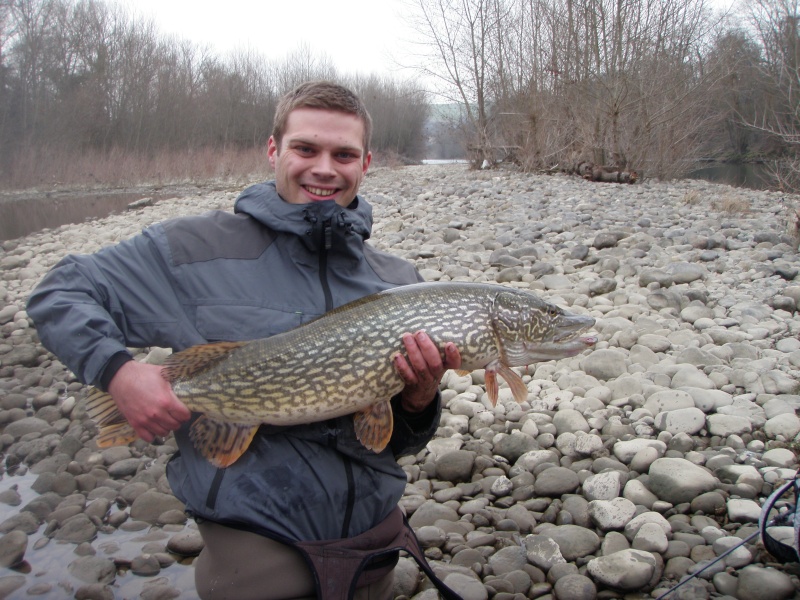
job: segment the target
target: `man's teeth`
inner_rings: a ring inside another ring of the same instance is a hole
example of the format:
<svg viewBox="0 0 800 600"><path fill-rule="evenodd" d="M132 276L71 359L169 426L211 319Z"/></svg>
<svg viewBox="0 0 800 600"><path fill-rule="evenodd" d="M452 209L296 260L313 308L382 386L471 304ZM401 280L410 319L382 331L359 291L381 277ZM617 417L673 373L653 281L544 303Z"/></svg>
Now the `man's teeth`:
<svg viewBox="0 0 800 600"><path fill-rule="evenodd" d="M329 196L334 194L335 190L317 188L306 186L307 191L308 191L312 194L319 196Z"/></svg>

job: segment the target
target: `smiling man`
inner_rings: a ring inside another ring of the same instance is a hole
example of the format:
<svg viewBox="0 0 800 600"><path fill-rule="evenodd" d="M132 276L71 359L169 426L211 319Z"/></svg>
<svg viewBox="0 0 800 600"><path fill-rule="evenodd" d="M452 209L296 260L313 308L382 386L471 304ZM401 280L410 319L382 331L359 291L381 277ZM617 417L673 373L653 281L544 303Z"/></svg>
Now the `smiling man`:
<svg viewBox="0 0 800 600"><path fill-rule="evenodd" d="M228 468L217 469L198 453L187 434L194 415L178 400L156 366L134 361L127 347L165 346L177 351L204 342L249 340L278 334L365 295L421 280L413 265L367 245L372 225L371 207L357 192L370 164L371 120L361 100L348 89L330 82L310 82L297 87L280 100L267 152L276 180L248 187L236 201L233 213L220 211L158 223L137 236L92 255L68 255L42 280L27 304L44 344L84 381L108 391L137 434L147 442L174 431L179 450L166 469L171 488L197 522L206 546L195 563L197 591L202 599L365 598L391 598L392 572L400 549L406 549L428 570L424 557L397 507L407 480L395 458L422 449L438 427L440 404L438 384L446 369L460 367L460 355L452 343L439 350L423 331L404 334L405 355L395 365L407 385L391 402L395 426L389 447L377 454L365 449L355 438L352 416L290 427L262 426L244 455Z"/></svg>

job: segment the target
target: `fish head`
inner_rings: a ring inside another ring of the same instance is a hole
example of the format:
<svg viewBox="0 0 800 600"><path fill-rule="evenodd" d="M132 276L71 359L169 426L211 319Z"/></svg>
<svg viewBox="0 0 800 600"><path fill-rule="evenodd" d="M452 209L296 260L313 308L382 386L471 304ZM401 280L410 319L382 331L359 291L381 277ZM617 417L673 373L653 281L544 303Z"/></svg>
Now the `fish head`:
<svg viewBox="0 0 800 600"><path fill-rule="evenodd" d="M524 366L535 362L559 359L576 355L593 346L597 341L597 337L592 335L582 335L595 325L595 319L589 316L569 312L530 293L510 291L498 294L492 307L492 321L502 360L509 366Z"/></svg>

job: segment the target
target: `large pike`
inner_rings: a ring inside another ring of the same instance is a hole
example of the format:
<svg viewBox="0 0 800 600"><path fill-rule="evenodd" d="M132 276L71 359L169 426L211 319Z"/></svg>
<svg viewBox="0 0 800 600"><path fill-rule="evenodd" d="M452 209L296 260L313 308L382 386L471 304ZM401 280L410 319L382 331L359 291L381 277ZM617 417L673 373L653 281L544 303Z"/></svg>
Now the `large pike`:
<svg viewBox="0 0 800 600"><path fill-rule="evenodd" d="M498 375L507 382L518 402L526 400L529 391L512 367L575 355L594 345L596 337L580 335L595 324L592 317L569 313L531 293L500 285L471 283L422 283L395 288L369 296L338 308L313 321L285 333L248 342L219 342L192 347L168 357L162 372L179 399L193 411L204 413L192 425L190 436L197 449L215 466L228 466L241 457L261 424L290 425L319 421L354 413L356 436L367 449L380 453L388 443L394 426L389 399L405 386L394 366L393 357L405 351L401 339L403 333L424 330L440 348L451 341L460 349L463 371L485 368L486 389L493 405L498 397ZM96 390L88 396L87 414L101 427L97 445L104 447L132 441L137 437L108 395Z"/></svg>

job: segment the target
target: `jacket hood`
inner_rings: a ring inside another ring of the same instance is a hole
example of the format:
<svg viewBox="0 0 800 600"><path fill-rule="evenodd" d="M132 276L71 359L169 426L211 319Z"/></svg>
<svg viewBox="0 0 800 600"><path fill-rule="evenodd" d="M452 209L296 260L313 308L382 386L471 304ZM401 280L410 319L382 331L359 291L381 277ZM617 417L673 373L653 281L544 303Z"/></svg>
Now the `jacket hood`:
<svg viewBox="0 0 800 600"><path fill-rule="evenodd" d="M237 199L234 206L234 212L246 214L257 220L274 231L292 234L302 238L316 239L314 232L322 228L324 223L330 223L332 235L359 235L364 241L370 237L373 220L371 206L358 195L347 208L339 206L334 200L299 204L288 203L278 195L274 181L253 185L244 190Z"/></svg>

